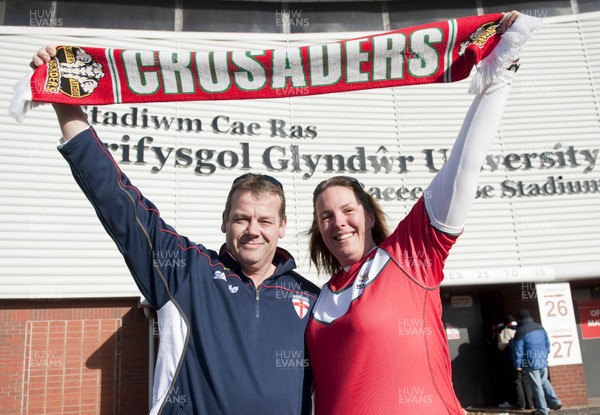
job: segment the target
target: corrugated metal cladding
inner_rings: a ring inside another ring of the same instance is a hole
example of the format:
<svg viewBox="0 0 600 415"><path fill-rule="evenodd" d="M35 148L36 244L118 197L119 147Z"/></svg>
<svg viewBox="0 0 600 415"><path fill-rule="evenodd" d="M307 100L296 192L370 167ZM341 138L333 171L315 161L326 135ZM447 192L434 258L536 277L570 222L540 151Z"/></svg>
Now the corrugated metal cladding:
<svg viewBox="0 0 600 415"><path fill-rule="evenodd" d="M288 231L281 244L297 257L300 271L318 283L325 282L308 263L305 233L312 216L311 192L318 182L339 172L336 161L331 172L326 166L331 157L339 154L347 167L338 173L354 174L372 191L380 192L392 225L401 219L433 176L430 168L440 168L444 151L450 147L472 97L467 94L468 81L449 85L424 86L288 99L109 106L88 109L88 114L106 143L122 145L113 154L121 161L123 145L130 145L131 163L120 163L135 184L162 210L162 216L183 234L216 250L225 240L220 231L220 218L229 184L248 166L255 172L270 172L280 178L288 194ZM448 261L446 284L478 284L494 282L541 281L598 277L600 266L600 166L596 166L600 143L600 13L549 20L527 44L498 137L483 167L481 190L465 230ZM1 297L50 298L138 295L137 289L116 249L96 219L92 208L72 180L68 167L54 147L60 133L50 107L33 109L20 125L6 115L14 84L27 70L31 54L47 43L145 49L175 48L183 50L258 49L325 42L351 37L358 33L310 35L204 34L2 27L1 31L0 192L1 247L0 288ZM195 159L188 165L175 166L175 149L162 167L153 150L145 150L142 163L133 147L142 140L146 146L189 150ZM177 127L178 117L199 120L197 130L189 131ZM260 135L249 136L247 128L252 122L260 125ZM404 172L400 160L406 161Z"/></svg>

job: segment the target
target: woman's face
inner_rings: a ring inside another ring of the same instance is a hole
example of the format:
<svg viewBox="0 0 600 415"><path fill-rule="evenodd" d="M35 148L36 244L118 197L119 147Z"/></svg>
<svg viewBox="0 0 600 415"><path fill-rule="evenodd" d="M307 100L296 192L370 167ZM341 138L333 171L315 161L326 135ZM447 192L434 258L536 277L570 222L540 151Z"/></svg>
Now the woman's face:
<svg viewBox="0 0 600 415"><path fill-rule="evenodd" d="M375 246L372 235L372 229L374 225L374 219L373 215L365 211L364 207L360 204L352 189L341 186L331 186L322 192L316 200L315 209L320 232L324 242L328 249L338 260L343 268L360 260L369 250Z"/></svg>

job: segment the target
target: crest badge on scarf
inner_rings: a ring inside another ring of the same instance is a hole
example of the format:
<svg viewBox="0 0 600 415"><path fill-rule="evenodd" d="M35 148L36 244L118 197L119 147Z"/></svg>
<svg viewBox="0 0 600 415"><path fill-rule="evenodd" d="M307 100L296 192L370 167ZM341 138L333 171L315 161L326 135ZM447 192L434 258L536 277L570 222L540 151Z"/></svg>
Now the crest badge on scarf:
<svg viewBox="0 0 600 415"><path fill-rule="evenodd" d="M99 84L99 80L105 76L102 64L96 61L82 48L71 46L59 46L57 49L57 54L56 58L50 61L47 66L47 75L44 87L45 91L52 93L62 93L71 98L80 98L87 97L95 91Z"/></svg>

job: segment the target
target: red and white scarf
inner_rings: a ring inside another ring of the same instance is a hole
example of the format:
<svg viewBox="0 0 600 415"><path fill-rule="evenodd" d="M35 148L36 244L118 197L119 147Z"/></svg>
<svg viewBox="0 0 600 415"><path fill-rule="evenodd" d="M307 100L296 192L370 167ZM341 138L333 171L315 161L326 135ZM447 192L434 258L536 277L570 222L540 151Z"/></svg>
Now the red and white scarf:
<svg viewBox="0 0 600 415"><path fill-rule="evenodd" d="M467 78L475 65L478 69L471 85L471 93L479 92L492 81L496 74L516 59L521 48L540 21L528 16L520 16L512 27L501 36L496 30L502 14L489 14L426 24L388 32L326 44L268 50L203 52L197 51L151 51L97 48L81 46L57 46L57 57L38 68L17 84L9 112L16 119L21 120L28 109L39 103L58 103L84 105L178 101L277 98L432 83L453 82Z"/></svg>

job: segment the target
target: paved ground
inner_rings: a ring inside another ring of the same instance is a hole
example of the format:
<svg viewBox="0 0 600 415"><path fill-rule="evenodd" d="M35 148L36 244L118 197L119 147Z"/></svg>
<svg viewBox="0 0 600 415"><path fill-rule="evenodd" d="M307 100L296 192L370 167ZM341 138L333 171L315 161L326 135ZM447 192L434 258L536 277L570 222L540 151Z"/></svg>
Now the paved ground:
<svg viewBox="0 0 600 415"><path fill-rule="evenodd" d="M550 411L550 415L600 415L600 398L593 397L588 399L588 406L579 408L567 408L556 411ZM467 408L467 414L472 415L528 415L532 413L532 410L524 410L520 411L516 410L508 410L495 407L480 408Z"/></svg>
<svg viewBox="0 0 600 415"><path fill-rule="evenodd" d="M533 412L530 410L509 410L498 408L468 408L466 412L470 415L488 415L492 414L501 415L523 415L530 414ZM558 411L550 411L550 415L600 415L600 406L593 406L595 407L575 408L562 409Z"/></svg>

